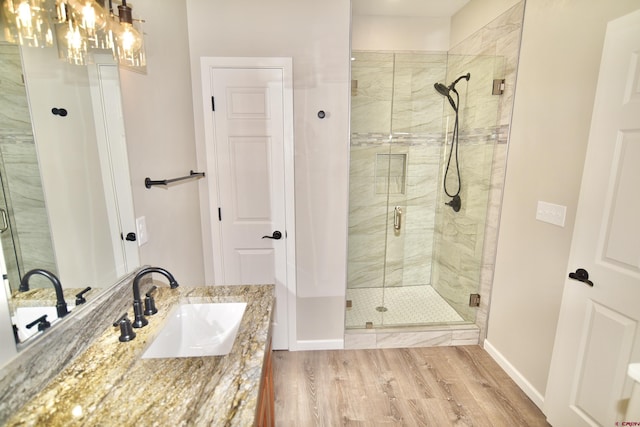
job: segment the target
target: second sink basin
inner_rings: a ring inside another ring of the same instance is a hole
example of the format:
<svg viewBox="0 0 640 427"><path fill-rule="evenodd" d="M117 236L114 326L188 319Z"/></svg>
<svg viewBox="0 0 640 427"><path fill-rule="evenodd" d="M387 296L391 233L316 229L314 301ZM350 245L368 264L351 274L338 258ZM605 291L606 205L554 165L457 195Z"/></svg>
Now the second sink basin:
<svg viewBox="0 0 640 427"><path fill-rule="evenodd" d="M159 334L144 353L142 358L166 358L214 356L227 355L233 346L247 303L204 303L202 304L180 304L171 314Z"/></svg>
<svg viewBox="0 0 640 427"><path fill-rule="evenodd" d="M21 343L22 342L39 332L37 325L29 329L25 326L43 315L47 314L47 319L52 325L58 318L56 306L36 306L34 307L26 306L24 307L17 307L13 321L14 325L18 328L18 332ZM68 305L68 310L70 311L76 306Z"/></svg>

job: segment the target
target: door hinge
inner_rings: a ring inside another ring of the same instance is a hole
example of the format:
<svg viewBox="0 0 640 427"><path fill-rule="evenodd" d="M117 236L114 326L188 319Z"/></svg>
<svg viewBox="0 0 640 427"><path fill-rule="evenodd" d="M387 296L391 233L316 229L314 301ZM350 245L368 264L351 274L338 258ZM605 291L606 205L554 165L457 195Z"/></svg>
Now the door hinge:
<svg viewBox="0 0 640 427"><path fill-rule="evenodd" d="M214 96L211 96L211 101L212 111L216 112L215 111L215 103Z"/></svg>
<svg viewBox="0 0 640 427"><path fill-rule="evenodd" d="M479 307L480 303L480 294L470 294L469 302L469 306L472 307Z"/></svg>
<svg viewBox="0 0 640 427"><path fill-rule="evenodd" d="M219 206L218 211L218 218L220 222L222 220L221 213L221 209Z"/></svg>
<svg viewBox="0 0 640 427"><path fill-rule="evenodd" d="M501 95L504 93L505 87L505 79L493 79L492 95Z"/></svg>

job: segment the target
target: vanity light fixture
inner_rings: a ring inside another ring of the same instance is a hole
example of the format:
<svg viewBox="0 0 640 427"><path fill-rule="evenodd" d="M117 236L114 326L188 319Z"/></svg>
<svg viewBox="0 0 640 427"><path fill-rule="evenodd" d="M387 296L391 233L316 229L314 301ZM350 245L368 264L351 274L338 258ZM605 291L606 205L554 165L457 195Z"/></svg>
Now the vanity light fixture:
<svg viewBox="0 0 640 427"><path fill-rule="evenodd" d="M55 24L58 53L59 58L65 60L70 63L76 65L86 65L88 52L87 45L87 37L85 29L80 26L75 18L69 11L69 8L65 2L62 8L64 15L64 21Z"/></svg>
<svg viewBox="0 0 640 427"><path fill-rule="evenodd" d="M114 57L120 64L128 67L141 68L146 66L143 34L139 26L144 21L133 19L132 8L127 4L127 0L119 0L117 7L117 16L113 11L113 0L105 7L105 0L1 0L3 19L5 23L5 39L9 42L32 47L43 47L52 46L56 38L60 58L76 65L85 65L90 59L89 53L92 49L111 50Z"/></svg>
<svg viewBox="0 0 640 427"><path fill-rule="evenodd" d="M119 63L125 65L132 67L144 67L146 63L143 40L141 33L133 26L134 22L132 16L132 11L131 7L127 5L126 0L122 0L122 4L118 6L118 12L119 24L114 31L115 47Z"/></svg>
<svg viewBox="0 0 640 427"><path fill-rule="evenodd" d="M104 0L99 1L91 0L77 0L71 2L72 12L79 26L84 29L86 35L87 45L89 49L113 49L113 36L111 31L110 18L110 11L105 10L104 5Z"/></svg>
<svg viewBox="0 0 640 427"><path fill-rule="evenodd" d="M53 45L53 36L48 4L48 0L5 0L3 6L7 26L10 30L6 37L8 41L13 41L24 46L35 47L45 47Z"/></svg>

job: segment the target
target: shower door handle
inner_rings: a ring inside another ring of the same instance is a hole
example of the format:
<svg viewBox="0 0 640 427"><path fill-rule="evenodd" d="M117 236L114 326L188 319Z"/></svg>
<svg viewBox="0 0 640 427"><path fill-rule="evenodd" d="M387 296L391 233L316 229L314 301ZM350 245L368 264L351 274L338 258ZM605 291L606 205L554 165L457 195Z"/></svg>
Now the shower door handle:
<svg viewBox="0 0 640 427"><path fill-rule="evenodd" d="M401 229L402 221L402 209L399 205L394 208L394 228L395 230L399 230Z"/></svg>
<svg viewBox="0 0 640 427"><path fill-rule="evenodd" d="M0 212L2 219L2 224L0 227L0 233L5 232L9 227L8 219L7 218L6 210L0 208Z"/></svg>

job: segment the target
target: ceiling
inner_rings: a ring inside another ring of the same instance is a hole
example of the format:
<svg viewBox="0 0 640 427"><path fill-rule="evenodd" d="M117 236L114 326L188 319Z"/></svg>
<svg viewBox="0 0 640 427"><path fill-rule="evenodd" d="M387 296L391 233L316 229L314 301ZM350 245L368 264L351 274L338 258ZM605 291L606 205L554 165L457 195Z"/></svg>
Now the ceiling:
<svg viewBox="0 0 640 427"><path fill-rule="evenodd" d="M426 17L450 17L467 4L470 0L352 0L352 11L353 15L401 16Z"/></svg>

